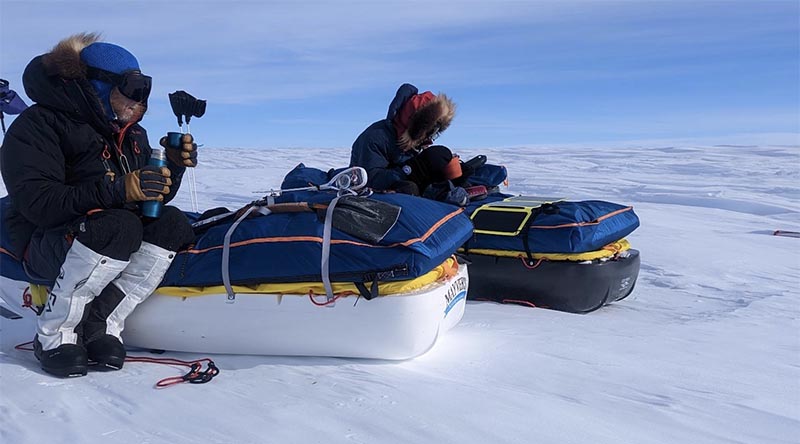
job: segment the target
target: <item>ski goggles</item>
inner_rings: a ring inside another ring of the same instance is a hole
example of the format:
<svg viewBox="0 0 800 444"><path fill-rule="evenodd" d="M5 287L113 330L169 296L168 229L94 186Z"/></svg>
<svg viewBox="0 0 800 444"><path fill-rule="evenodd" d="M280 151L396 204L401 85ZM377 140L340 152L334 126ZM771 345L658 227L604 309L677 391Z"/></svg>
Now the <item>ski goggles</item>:
<svg viewBox="0 0 800 444"><path fill-rule="evenodd" d="M425 143L428 144L432 144L441 134L443 130L440 124L437 123L427 134Z"/></svg>
<svg viewBox="0 0 800 444"><path fill-rule="evenodd" d="M87 71L88 78L105 82L117 87L124 96L136 102L145 103L149 96L152 85L152 77L143 74L137 70L128 71L122 74L118 74L94 67L89 67Z"/></svg>

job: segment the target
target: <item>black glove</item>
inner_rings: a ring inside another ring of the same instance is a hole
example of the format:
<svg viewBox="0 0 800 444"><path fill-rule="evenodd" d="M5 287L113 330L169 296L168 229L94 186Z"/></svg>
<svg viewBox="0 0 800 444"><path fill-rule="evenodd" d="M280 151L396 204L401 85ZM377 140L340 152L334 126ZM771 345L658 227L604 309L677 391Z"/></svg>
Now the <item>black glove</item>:
<svg viewBox="0 0 800 444"><path fill-rule="evenodd" d="M154 200L163 201L165 195L169 194L172 183L170 177L171 173L169 169L165 167L146 166L138 170L136 170L123 176L123 180L119 180L115 182L115 186L119 195L125 195L125 202L134 202Z"/></svg>
<svg viewBox="0 0 800 444"><path fill-rule="evenodd" d="M404 180L395 182L391 185L388 191L416 196L420 196L420 191L418 186L415 182L408 180Z"/></svg>
<svg viewBox="0 0 800 444"><path fill-rule="evenodd" d="M425 190L430 184L440 182L446 180L452 180L461 176L460 164L457 157L454 157L450 149L442 145L433 145L425 149L406 163L403 168L404 173L408 176L410 180L417 184L420 190Z"/></svg>
<svg viewBox="0 0 800 444"><path fill-rule="evenodd" d="M193 140L193 136L190 134L183 134L181 138L181 143L179 147L171 146L167 137L162 137L159 142L162 147L164 147L168 159L172 164L176 166L194 168L197 164L197 145Z"/></svg>

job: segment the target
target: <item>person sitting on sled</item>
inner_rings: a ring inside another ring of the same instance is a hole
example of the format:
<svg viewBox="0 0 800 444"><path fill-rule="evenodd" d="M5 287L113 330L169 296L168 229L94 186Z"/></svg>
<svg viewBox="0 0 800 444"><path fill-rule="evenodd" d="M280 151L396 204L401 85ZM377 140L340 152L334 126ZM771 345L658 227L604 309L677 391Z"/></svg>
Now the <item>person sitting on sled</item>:
<svg viewBox="0 0 800 444"><path fill-rule="evenodd" d="M429 91L420 93L416 87L407 83L400 86L391 104L386 118L373 123L360 134L352 146L350 165L364 167L368 174L368 186L380 191L392 191L415 195L423 195L431 184L462 179L462 165L458 158L444 145L432 145L435 139L449 127L455 114L455 104L444 94L435 95ZM466 192L459 195L466 197Z"/></svg>
<svg viewBox="0 0 800 444"><path fill-rule="evenodd" d="M11 209L3 215L15 251L33 280L52 282L46 305L38 318L34 349L44 371L60 377L86 375L89 363L104 369L120 369L127 354L120 338L126 317L156 289L179 248L195 240L188 218L176 207L164 207L160 219L144 218L136 204L146 201L170 201L177 192L185 168L196 166L196 145L189 134L183 136L181 148L167 148L168 167L147 166L152 152L144 129L138 124L147 108L152 79L141 73L137 59L123 47L100 41L95 34L79 34L60 41L49 53L35 57L24 70L23 83L26 94L36 103L20 114L8 129L0 151L1 173L11 201Z"/></svg>

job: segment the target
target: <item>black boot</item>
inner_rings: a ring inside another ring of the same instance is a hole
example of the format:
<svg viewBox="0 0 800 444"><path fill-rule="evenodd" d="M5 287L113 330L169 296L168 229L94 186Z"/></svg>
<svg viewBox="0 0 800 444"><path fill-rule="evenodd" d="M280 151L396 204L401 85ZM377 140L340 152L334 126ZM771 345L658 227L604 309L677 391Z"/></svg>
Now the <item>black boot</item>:
<svg viewBox="0 0 800 444"><path fill-rule="evenodd" d="M83 331L84 343L87 350L90 365L96 366L100 369L117 370L123 367L126 354L125 348L118 338L108 333L108 319L125 296L112 282L93 301L87 311L89 316L83 323Z"/></svg>
<svg viewBox="0 0 800 444"><path fill-rule="evenodd" d="M100 364L106 369L119 369L123 367L126 354L121 338L125 320L137 305L143 301L157 288L176 253L145 241L138 250L131 255L129 264L92 302L83 330L90 361ZM172 210L175 212L185 218L179 210Z"/></svg>
<svg viewBox="0 0 800 444"><path fill-rule="evenodd" d="M96 339L86 343L86 348L88 355L89 364L103 369L114 370L118 370L123 367L126 356L126 351L122 343L115 337L111 335L105 334Z"/></svg>
<svg viewBox="0 0 800 444"><path fill-rule="evenodd" d="M45 372L61 377L87 375L88 355L81 338L81 324L85 316L86 306L117 276L127 267L128 261L117 260L101 255L75 239L61 267L59 276L54 281L47 298L46 307L37 317L37 334L34 341L34 352Z"/></svg>
<svg viewBox="0 0 800 444"><path fill-rule="evenodd" d="M34 341L34 353L36 358L40 361L41 367L47 373L60 377L65 377L86 376L88 368L88 362L87 351L83 346L75 344L63 344L54 349L50 350L44 351L37 335Z"/></svg>

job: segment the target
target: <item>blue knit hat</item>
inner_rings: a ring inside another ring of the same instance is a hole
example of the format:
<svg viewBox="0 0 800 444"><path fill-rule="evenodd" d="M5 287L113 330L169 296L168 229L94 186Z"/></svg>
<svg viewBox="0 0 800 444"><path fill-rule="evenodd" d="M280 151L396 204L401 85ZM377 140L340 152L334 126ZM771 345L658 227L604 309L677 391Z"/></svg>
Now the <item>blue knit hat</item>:
<svg viewBox="0 0 800 444"><path fill-rule="evenodd" d="M137 59L128 51L120 46L104 42L96 42L87 46L81 51L80 56L81 60L89 66L118 74L122 74L128 71L140 69ZM110 102L110 93L113 85L103 81L97 80L89 80L99 97L109 120L113 120L114 116Z"/></svg>

